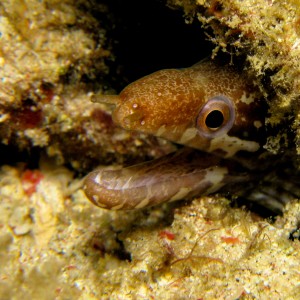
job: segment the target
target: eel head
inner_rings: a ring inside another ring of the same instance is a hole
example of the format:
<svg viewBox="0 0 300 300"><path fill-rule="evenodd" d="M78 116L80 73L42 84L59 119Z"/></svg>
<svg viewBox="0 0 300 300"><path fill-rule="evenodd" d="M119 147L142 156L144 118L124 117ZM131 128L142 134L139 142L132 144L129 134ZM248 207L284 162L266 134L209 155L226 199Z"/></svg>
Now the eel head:
<svg viewBox="0 0 300 300"><path fill-rule="evenodd" d="M84 188L86 194L91 201L100 207L112 209L132 209L145 207L168 201L190 198L200 195L215 192L228 183L238 182L248 180L245 170L245 166L238 167L235 158L238 153L255 153L260 149L265 140L264 121L266 110L261 96L245 76L241 73L228 66L220 66L209 60L204 60L189 68L183 69L172 69L162 70L142 78L128 85L119 95L111 96L102 96L96 101L114 103L113 119L116 124L128 130L132 130L154 135L188 147L179 153L174 153L160 159L125 168L100 168L87 175Z"/></svg>

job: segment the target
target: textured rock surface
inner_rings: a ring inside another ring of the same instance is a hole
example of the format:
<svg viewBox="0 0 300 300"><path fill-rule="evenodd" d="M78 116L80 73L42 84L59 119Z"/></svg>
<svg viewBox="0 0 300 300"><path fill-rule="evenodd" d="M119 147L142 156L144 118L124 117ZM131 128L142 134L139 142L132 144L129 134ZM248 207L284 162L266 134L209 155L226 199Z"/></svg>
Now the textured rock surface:
<svg viewBox="0 0 300 300"><path fill-rule="evenodd" d="M85 197L81 190L76 191L77 183L72 178L73 174L65 168L54 167L53 163L45 161L39 171L31 171L20 168L3 167L0 173L1 212L0 233L0 299L7 299L140 299L295 299L299 293L299 281L300 243L294 231L294 241L289 240L290 235L297 227L300 212L299 203L291 203L287 208L285 214L272 224L245 210L229 208L227 199L204 197L184 205L178 203L176 207L158 207L142 211L126 212L115 212L103 210L92 205Z"/></svg>
<svg viewBox="0 0 300 300"><path fill-rule="evenodd" d="M0 91L0 139L2 144L28 151L34 147L44 148L48 155L54 156L59 163L71 163L73 167L80 170L89 168L93 165L115 161L122 162L124 154L133 157L155 156L169 151L171 148L156 140L139 134L131 135L113 125L108 106L91 104L90 97L94 91L103 92L105 79L110 76L107 63L113 60L110 43L106 37L106 29L96 17L109 19L110 15L105 4L84 1L49 2L29 1L2 1L0 7L0 76L1 80Z"/></svg>
<svg viewBox="0 0 300 300"><path fill-rule="evenodd" d="M206 197L190 202L131 212L112 212L97 208L88 201L80 188L80 182L70 170L60 166L65 161L81 171L99 163L120 162L128 157L134 160L163 154L172 148L169 144L141 135L127 133L112 125L109 107L89 103L90 92L103 91L106 76L111 76L108 62L113 56L105 27L100 20L110 20L109 12L104 4L84 1L3 1L0 5L0 110L0 137L2 143L21 149L43 148L48 155L42 155L37 169L29 169L27 162L12 166L2 166L0 173L0 299L242 299L296 299L299 294L299 265L300 259L299 224L300 208L297 202L290 203L282 216L273 223L245 210L230 208L227 200L219 197ZM270 98L270 125L277 124L282 130L277 137L271 137L267 146L271 152L285 146L278 142L285 130L298 129L299 16L299 3L295 1L242 1L196 1L172 0L172 4L183 7L189 20L193 17L199 19L210 30L210 38L216 45L216 49L246 56L246 71L255 76L260 87ZM293 121L287 126L283 126L287 117ZM96 18L91 12L96 10L100 18ZM298 139L290 144L298 146Z"/></svg>

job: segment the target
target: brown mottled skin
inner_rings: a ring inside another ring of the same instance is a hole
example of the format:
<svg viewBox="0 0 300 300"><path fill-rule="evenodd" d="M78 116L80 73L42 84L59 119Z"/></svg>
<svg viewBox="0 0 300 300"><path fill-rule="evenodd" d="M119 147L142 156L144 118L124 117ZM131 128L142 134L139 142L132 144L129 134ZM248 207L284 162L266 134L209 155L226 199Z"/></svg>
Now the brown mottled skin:
<svg viewBox="0 0 300 300"><path fill-rule="evenodd" d="M195 121L200 109L208 99L217 95L223 95L231 99L234 103L236 107L236 116L234 125L231 129L232 135L242 138L246 134L256 142L259 130L253 125L255 118L259 121L264 122L265 111L260 111L261 103L261 97L253 87L243 75L237 72L232 68L225 66L220 67L211 61L205 60L189 68L179 70L169 69L159 71L144 77L128 85L119 95L120 100L113 114L114 122L124 128L130 130L134 130L156 135L160 127L165 125L167 129L164 134L159 136L172 141L178 143L182 134L187 128L195 126ZM210 142L207 138L197 137L185 145L206 151ZM251 96L256 100L249 104L241 101L243 94L247 96ZM176 126L177 130L172 129Z"/></svg>

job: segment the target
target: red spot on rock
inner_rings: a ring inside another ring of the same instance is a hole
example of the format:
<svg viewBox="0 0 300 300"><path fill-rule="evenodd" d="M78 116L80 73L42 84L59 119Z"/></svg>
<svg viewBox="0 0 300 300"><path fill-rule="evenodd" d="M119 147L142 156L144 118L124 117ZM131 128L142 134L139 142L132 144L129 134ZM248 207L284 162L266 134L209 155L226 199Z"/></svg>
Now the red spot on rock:
<svg viewBox="0 0 300 300"><path fill-rule="evenodd" d="M159 232L159 237L162 238L167 238L169 240L174 240L175 238L175 234L172 233L166 230L162 231Z"/></svg>
<svg viewBox="0 0 300 300"><path fill-rule="evenodd" d="M78 268L74 265L68 265L67 267L66 265L66 270L71 270L76 269Z"/></svg>
<svg viewBox="0 0 300 300"><path fill-rule="evenodd" d="M222 241L228 244L236 244L240 243L240 241L238 237L221 237Z"/></svg>
<svg viewBox="0 0 300 300"><path fill-rule="evenodd" d="M36 192L36 187L40 181L44 178L44 175L38 170L25 170L21 176L21 179L24 191L28 196L30 196L34 193Z"/></svg>
<svg viewBox="0 0 300 300"><path fill-rule="evenodd" d="M100 109L94 109L91 116L93 120L95 120L102 128L107 130L112 129L115 127L115 126L112 119L111 115L104 111Z"/></svg>
<svg viewBox="0 0 300 300"><path fill-rule="evenodd" d="M39 127L42 123L43 115L41 110L34 110L30 108L23 108L23 109L11 112L11 118L13 123L18 129L23 130L35 128Z"/></svg>

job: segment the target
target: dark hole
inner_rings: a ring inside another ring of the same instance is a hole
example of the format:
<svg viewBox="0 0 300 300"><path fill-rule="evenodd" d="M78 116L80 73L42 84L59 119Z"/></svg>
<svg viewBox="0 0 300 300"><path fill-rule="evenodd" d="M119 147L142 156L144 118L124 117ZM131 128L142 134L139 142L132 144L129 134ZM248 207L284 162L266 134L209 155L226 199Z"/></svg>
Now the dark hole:
<svg viewBox="0 0 300 300"><path fill-rule="evenodd" d="M208 41L200 22L196 20L190 24L186 24L183 10L179 9L170 9L163 0L102 0L97 1L108 5L109 11L113 17L113 22L109 28L107 25L107 38L112 40L114 58L110 63L109 83L114 79L113 86L117 91L121 91L127 84L155 71L167 68L181 68L188 67L194 64L210 54L214 46ZM99 15L99 20L104 17Z"/></svg>
<svg viewBox="0 0 300 300"><path fill-rule="evenodd" d="M295 228L297 229L292 230L289 235L289 240L293 241L298 240L300 240L300 232L299 228Z"/></svg>
<svg viewBox="0 0 300 300"><path fill-rule="evenodd" d="M208 128L216 129L220 127L223 123L224 119L224 117L221 111L217 110L214 110L208 114L206 118L205 123Z"/></svg>

